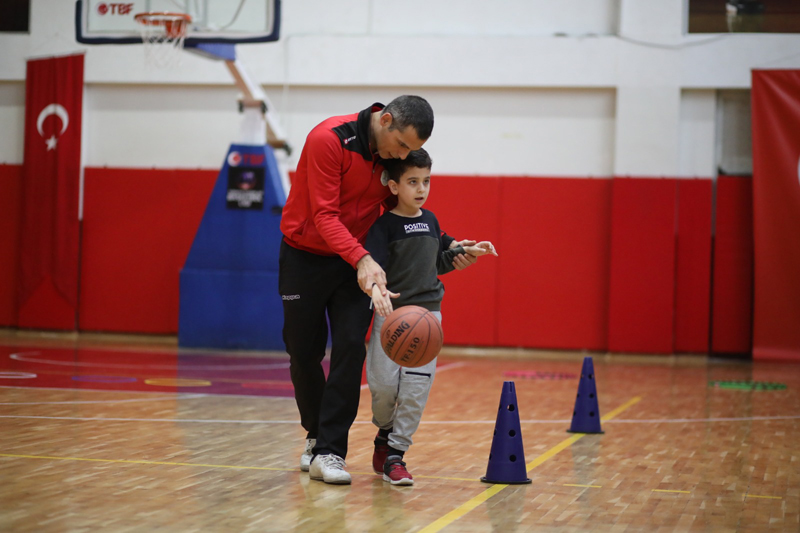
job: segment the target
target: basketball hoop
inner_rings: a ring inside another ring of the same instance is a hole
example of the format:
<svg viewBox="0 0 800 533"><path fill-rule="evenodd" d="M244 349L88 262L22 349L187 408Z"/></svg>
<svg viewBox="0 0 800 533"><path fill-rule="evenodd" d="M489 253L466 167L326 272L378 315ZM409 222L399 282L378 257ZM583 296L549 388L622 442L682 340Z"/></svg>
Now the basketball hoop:
<svg viewBox="0 0 800 533"><path fill-rule="evenodd" d="M140 32L148 63L161 68L165 68L176 65L180 62L181 54L189 25L192 20L191 16L185 13L165 12L145 12L134 15L134 19L140 24Z"/></svg>

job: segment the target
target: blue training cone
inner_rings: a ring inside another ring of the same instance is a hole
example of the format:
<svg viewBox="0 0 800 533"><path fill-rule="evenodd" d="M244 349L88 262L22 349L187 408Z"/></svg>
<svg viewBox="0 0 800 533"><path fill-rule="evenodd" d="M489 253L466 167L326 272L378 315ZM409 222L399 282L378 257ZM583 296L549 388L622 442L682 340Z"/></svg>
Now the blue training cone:
<svg viewBox="0 0 800 533"><path fill-rule="evenodd" d="M571 426L568 432L577 433L602 434L599 409L597 396L595 376L591 357L585 357L583 363Z"/></svg>
<svg viewBox="0 0 800 533"><path fill-rule="evenodd" d="M480 481L488 483L511 484L526 484L531 482L527 474L514 381L505 381L503 387L486 474Z"/></svg>

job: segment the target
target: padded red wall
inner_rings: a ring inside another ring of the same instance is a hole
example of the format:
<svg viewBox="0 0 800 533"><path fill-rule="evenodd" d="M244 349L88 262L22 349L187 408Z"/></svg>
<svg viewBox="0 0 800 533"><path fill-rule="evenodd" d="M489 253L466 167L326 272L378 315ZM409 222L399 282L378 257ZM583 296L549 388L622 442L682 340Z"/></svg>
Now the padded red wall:
<svg viewBox="0 0 800 533"><path fill-rule="evenodd" d="M749 353L752 348L753 294L753 243L752 178L721 176L717 179L716 210L716 228L714 250L712 326L712 351L716 353Z"/></svg>
<svg viewBox="0 0 800 533"><path fill-rule="evenodd" d="M19 245L22 165L0 164L0 326L16 326L17 322L16 303L16 289L18 277L17 271L18 267Z"/></svg>
<svg viewBox="0 0 800 533"><path fill-rule="evenodd" d="M451 272L441 277L445 287L445 295L442 306L444 340L447 345L495 345L497 341L497 312L502 303L497 286L499 259L492 256L484 256L466 270ZM496 178L440 176L433 173L430 198L425 207L435 213L443 231L458 239L490 240L497 246L500 257L505 256L500 244L501 222L497 216L500 209L500 180Z"/></svg>
<svg viewBox="0 0 800 533"><path fill-rule="evenodd" d="M80 330L170 334L177 333L179 274L189 250L219 171L86 168L85 173L85 188L79 326Z"/></svg>
<svg viewBox="0 0 800 533"><path fill-rule="evenodd" d="M442 277L447 290L443 306L446 344L640 352L644 353L705 352L709 344L711 180L613 179L435 176L428 207L436 213L444 230L456 237L493 240L501 257L482 257L474 267ZM86 175L79 326L80 330L171 334L177 331L179 274L217 176L217 170L171 170L87 168ZM752 238L750 234L749 186L725 177L719 181L713 303L714 345L716 351L749 351L752 278ZM0 263L0 284L4 295L0 302L0 325L14 325L13 289L16 285L18 204L11 200L19 190L21 166L0 166L0 223L7 236L0 248L11 260ZM38 298L53 299L45 283ZM28 318L53 321L54 317L42 315ZM60 313L55 301L51 313Z"/></svg>
<svg viewBox="0 0 800 533"><path fill-rule="evenodd" d="M497 307L498 325L498 345L505 346L605 350L607 345L607 315L611 179L557 178L503 178L499 217L501 224L500 253Z"/></svg>
<svg viewBox="0 0 800 533"><path fill-rule="evenodd" d="M752 120L753 175L754 271L753 330L752 350L754 359L800 362L800 188L798 184L798 160L800 156L800 69L777 69L752 70L751 114Z"/></svg>
<svg viewBox="0 0 800 533"><path fill-rule="evenodd" d="M673 352L673 331L675 279L675 244L677 179L614 178L613 183L613 194L611 224L611 270L610 281L608 350L614 352L658 353L668 354Z"/></svg>
<svg viewBox="0 0 800 533"><path fill-rule="evenodd" d="M709 349L711 262L712 179L678 180L678 221L676 247L675 296L674 351L678 353L707 353Z"/></svg>

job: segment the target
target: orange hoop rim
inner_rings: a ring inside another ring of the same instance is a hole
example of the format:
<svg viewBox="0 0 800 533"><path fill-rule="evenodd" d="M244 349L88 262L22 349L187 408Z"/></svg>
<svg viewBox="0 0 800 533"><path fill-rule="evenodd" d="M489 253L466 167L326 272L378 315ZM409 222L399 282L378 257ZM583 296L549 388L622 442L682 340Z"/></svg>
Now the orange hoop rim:
<svg viewBox="0 0 800 533"><path fill-rule="evenodd" d="M145 25L163 25L167 23L173 23L178 22L191 23L192 18L189 14L173 12L145 12L134 15L134 19L138 22Z"/></svg>
<svg viewBox="0 0 800 533"><path fill-rule="evenodd" d="M192 23L192 18L189 14L174 12L145 12L134 15L135 21L145 26L163 26L168 37L180 37L185 35L188 24Z"/></svg>

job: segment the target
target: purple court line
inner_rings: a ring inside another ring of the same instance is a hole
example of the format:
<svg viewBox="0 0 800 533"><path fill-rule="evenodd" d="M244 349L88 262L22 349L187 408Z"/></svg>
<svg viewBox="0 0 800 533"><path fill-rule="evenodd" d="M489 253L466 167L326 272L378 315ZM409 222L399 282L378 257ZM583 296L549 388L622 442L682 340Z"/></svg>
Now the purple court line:
<svg viewBox="0 0 800 533"><path fill-rule="evenodd" d="M98 400L76 401L31 402L10 402L0 403L0 406L23 405L62 405L85 404L93 404L104 403L102 404L119 403L148 402L159 401L174 401L177 399L189 399L204 396L201 394L188 394L178 398L174 396L151 398L142 398L111 400ZM99 392L128 392L126 391L96 391ZM27 389L29 387L19 387ZM45 390L55 390L49 388ZM59 391L64 389L55 389Z"/></svg>
<svg viewBox="0 0 800 533"><path fill-rule="evenodd" d="M61 361L46 359L39 359L26 356L40 354L42 352L34 351L32 352L22 352L11 354L8 357L16 361L35 363L65 366L72 366L137 369L175 370L181 366L176 364L170 365L147 365L125 364ZM241 365L237 364L215 365L186 365L186 370L196 371L199 370L224 370L228 371L243 370L265 370L289 368L289 362L284 362L286 363Z"/></svg>
<svg viewBox="0 0 800 533"><path fill-rule="evenodd" d="M455 363L446 364L436 368L436 372L437 374L441 372L460 367L467 365L465 362L459 362ZM368 389L368 383L366 383L361 385L361 391Z"/></svg>
<svg viewBox="0 0 800 533"><path fill-rule="evenodd" d="M114 390L100 389L65 388L47 387L28 387L0 385L0 389L6 388L32 390L53 391L67 391L97 393L137 394L147 395L150 394L163 394L163 391ZM206 397L212 397L216 399L221 399L225 398L234 399L246 398L259 399L265 399L294 400L294 397L282 396L249 395L241 394L192 393L191 393L176 393L175 400L186 399L192 399Z"/></svg>

